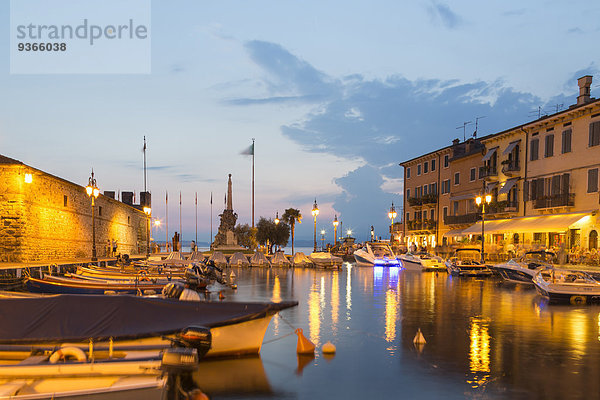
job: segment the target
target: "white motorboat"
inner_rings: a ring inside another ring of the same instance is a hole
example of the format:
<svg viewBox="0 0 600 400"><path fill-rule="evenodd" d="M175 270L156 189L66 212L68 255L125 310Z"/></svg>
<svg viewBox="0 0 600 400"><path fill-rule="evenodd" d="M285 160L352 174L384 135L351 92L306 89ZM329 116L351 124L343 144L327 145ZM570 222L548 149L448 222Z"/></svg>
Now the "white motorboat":
<svg viewBox="0 0 600 400"><path fill-rule="evenodd" d="M328 252L314 252L309 255L310 260L314 263L315 267L320 268L339 268L342 264L344 260L340 257L335 256Z"/></svg>
<svg viewBox="0 0 600 400"><path fill-rule="evenodd" d="M481 260L481 253L479 249L473 248L457 248L451 258L447 259L445 263L448 273L454 276L489 276L493 274L492 270Z"/></svg>
<svg viewBox="0 0 600 400"><path fill-rule="evenodd" d="M536 272L540 269L553 266L553 263L556 258L555 254L551 252L542 250L538 251L531 251L527 252L521 257L517 259L512 259L505 263L501 263L490 267L493 271L495 271L507 282L527 284L533 285L533 278Z"/></svg>
<svg viewBox="0 0 600 400"><path fill-rule="evenodd" d="M579 271L563 269L558 269L549 267L540 269L536 272L533 278L533 282L538 292L552 303L568 303L578 305L592 303L600 303L600 283L594 279L587 273L583 271Z"/></svg>
<svg viewBox="0 0 600 400"><path fill-rule="evenodd" d="M356 262L358 266L400 266L400 262L392 250L388 243L382 242L366 242L363 247L357 250L353 253Z"/></svg>
<svg viewBox="0 0 600 400"><path fill-rule="evenodd" d="M421 252L413 253L409 252L398 257L400 259L403 267L408 270L429 271L446 271L446 267L442 258L426 252Z"/></svg>

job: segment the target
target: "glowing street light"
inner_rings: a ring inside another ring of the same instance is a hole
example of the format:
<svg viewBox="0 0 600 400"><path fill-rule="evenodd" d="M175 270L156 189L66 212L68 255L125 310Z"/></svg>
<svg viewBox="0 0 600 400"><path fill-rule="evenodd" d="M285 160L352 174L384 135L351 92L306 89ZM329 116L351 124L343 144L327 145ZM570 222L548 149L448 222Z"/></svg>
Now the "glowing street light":
<svg viewBox="0 0 600 400"><path fill-rule="evenodd" d="M390 243L393 239L393 232L394 220L397 216L397 213L394 206L393 202L392 202L390 210L388 213L388 216L391 221L390 236Z"/></svg>
<svg viewBox="0 0 600 400"><path fill-rule="evenodd" d="M92 252L92 256L91 261L97 261L96 247L95 238L95 200L99 195L99 190L96 183L96 179L94 177L94 173L92 168L91 177L89 178L88 185L85 189L87 194L91 199L92 213L92 229L93 237Z"/></svg>
<svg viewBox="0 0 600 400"><path fill-rule="evenodd" d="M481 245L481 259L482 263L485 262L485 257L484 248L485 244L484 235L485 211L485 206L486 202L489 205L492 199L492 197L489 193L484 196L476 196L475 201L478 206L482 205L482 222Z"/></svg>
<svg viewBox="0 0 600 400"><path fill-rule="evenodd" d="M278 211L277 211L275 220L274 221L276 225L278 225L280 221L279 217L278 216Z"/></svg>
<svg viewBox="0 0 600 400"><path fill-rule="evenodd" d="M351 237L352 232L353 231L349 229L348 231L347 229L347 237Z"/></svg>
<svg viewBox="0 0 600 400"><path fill-rule="evenodd" d="M323 228L320 233L321 233L322 249L323 251L324 247L324 240L325 232L326 232Z"/></svg>
<svg viewBox="0 0 600 400"><path fill-rule="evenodd" d="M314 251L316 252L317 245L316 238L316 219L319 213L319 210L317 205L316 198L315 199L315 200L312 211L311 212L314 218Z"/></svg>
<svg viewBox="0 0 600 400"><path fill-rule="evenodd" d="M143 208L144 213L147 215L147 243L146 254L148 258L150 254L150 237L151 227L150 223L151 219L151 207L145 206Z"/></svg>
<svg viewBox="0 0 600 400"><path fill-rule="evenodd" d="M337 243L337 228L339 224L339 222L337 218L337 214L336 214L333 221L334 231L334 247Z"/></svg>

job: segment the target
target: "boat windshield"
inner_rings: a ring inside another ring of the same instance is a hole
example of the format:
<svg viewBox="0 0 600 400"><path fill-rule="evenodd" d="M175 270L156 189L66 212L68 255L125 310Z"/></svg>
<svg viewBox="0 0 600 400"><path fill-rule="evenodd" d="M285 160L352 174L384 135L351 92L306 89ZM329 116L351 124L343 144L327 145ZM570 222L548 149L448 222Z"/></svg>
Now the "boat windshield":
<svg viewBox="0 0 600 400"><path fill-rule="evenodd" d="M394 255L389 246L379 244L381 245L371 245L371 248L374 256L379 258L380 257L394 257Z"/></svg>
<svg viewBox="0 0 600 400"><path fill-rule="evenodd" d="M556 283L586 284L600 285L600 283L587 273L582 271L559 270L551 268L548 268L541 271L541 274L545 281Z"/></svg>

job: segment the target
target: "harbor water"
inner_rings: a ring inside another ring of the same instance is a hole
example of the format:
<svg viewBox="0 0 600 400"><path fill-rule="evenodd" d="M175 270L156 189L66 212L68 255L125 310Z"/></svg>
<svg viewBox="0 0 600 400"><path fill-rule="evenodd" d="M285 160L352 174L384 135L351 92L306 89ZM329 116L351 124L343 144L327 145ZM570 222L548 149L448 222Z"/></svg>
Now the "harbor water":
<svg viewBox="0 0 600 400"><path fill-rule="evenodd" d="M455 278L443 273L406 271L402 269L358 267L346 262L340 270L272 268L233 268L238 290L223 289L224 301L269 301L298 300L299 306L284 311L272 320L259 358L224 360L202 363L199 378L206 393L213 399L250 398L330 399L334 398L479 399L571 399L600 397L600 306L548 305L533 288L502 284L497 278ZM305 336L318 347L314 357L296 355L297 336L292 332L301 327ZM320 347L329 340L338 348L335 356L324 356ZM415 346L412 339L420 328L426 340L426 345ZM211 296L216 299L219 286L214 286Z"/></svg>

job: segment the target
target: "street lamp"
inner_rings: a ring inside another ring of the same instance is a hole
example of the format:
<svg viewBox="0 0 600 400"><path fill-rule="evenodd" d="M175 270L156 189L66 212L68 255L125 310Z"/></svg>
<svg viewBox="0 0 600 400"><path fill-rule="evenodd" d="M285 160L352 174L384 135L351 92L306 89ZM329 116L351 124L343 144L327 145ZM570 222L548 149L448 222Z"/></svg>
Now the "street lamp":
<svg viewBox="0 0 600 400"><path fill-rule="evenodd" d="M484 247L485 243L484 236L485 211L485 206L486 202L489 205L492 199L492 195L488 194L484 196L477 196L475 200L475 201L478 206L482 205L482 222L481 245L481 259L482 263L485 262L485 258Z"/></svg>
<svg viewBox="0 0 600 400"><path fill-rule="evenodd" d="M351 237L352 231L353 230L348 230L347 233L347 237Z"/></svg>
<svg viewBox="0 0 600 400"><path fill-rule="evenodd" d="M99 195L99 190L96 183L96 179L94 177L94 173L92 168L91 176L88 182L88 186L86 186L86 191L87 195L91 198L92 214L92 232L93 236L92 255L91 261L97 261L96 247L95 238L95 200Z"/></svg>
<svg viewBox="0 0 600 400"><path fill-rule="evenodd" d="M314 252L316 252L317 245L316 242L316 219L319 213L319 210L317 205L316 198L315 199L315 200L312 211L311 212L314 218Z"/></svg>
<svg viewBox="0 0 600 400"><path fill-rule="evenodd" d="M146 254L148 258L150 254L150 234L151 226L150 228L151 214L151 207L146 206L142 208L144 212L147 216L147 249Z"/></svg>
<svg viewBox="0 0 600 400"><path fill-rule="evenodd" d="M279 217L278 216L278 211L277 211L275 220L274 221L276 225L278 225L280 221Z"/></svg>
<svg viewBox="0 0 600 400"><path fill-rule="evenodd" d="M324 247L324 239L325 231L323 228L320 233L321 233L322 249L323 251Z"/></svg>
<svg viewBox="0 0 600 400"><path fill-rule="evenodd" d="M390 236L390 242L394 241L393 240L393 234L394 220L397 216L397 213L394 206L393 202L392 202L390 210L388 213L388 216L391 221Z"/></svg>
<svg viewBox="0 0 600 400"><path fill-rule="evenodd" d="M337 228L339 224L339 222L337 218L337 214L336 214L333 221L334 231L334 246L337 245Z"/></svg>

